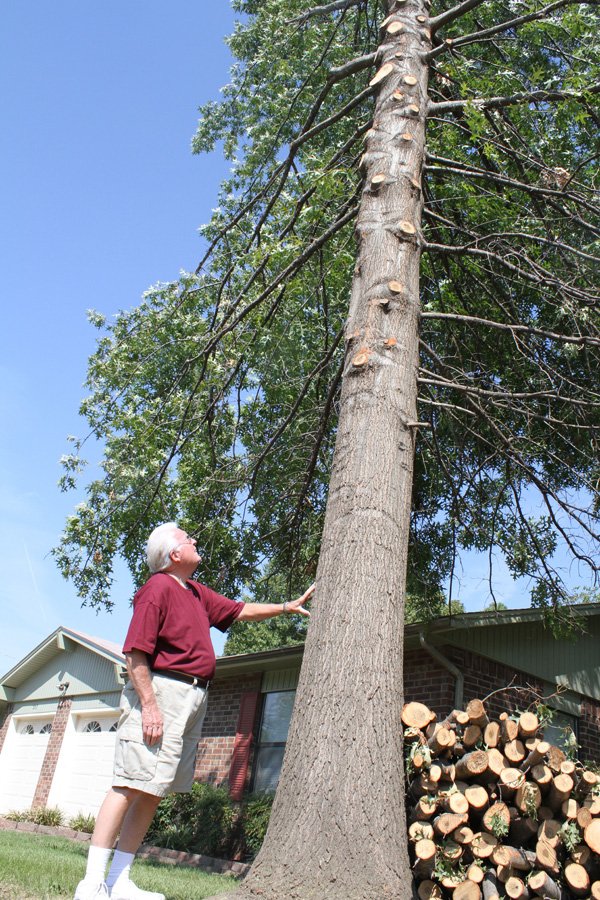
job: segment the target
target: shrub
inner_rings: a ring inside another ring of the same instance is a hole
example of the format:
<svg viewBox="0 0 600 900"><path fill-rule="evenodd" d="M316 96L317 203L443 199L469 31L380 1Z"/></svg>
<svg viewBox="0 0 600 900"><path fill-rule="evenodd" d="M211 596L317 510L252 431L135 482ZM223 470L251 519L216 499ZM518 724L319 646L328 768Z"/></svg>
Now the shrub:
<svg viewBox="0 0 600 900"><path fill-rule="evenodd" d="M83 812L79 812L76 816L72 817L69 822L69 826L74 830L92 834L95 826L95 817L90 814L84 814Z"/></svg>
<svg viewBox="0 0 600 900"><path fill-rule="evenodd" d="M61 810L57 807L35 807L31 809L31 819L35 824L49 826L59 826L63 824L64 820L64 816Z"/></svg>
<svg viewBox="0 0 600 900"><path fill-rule="evenodd" d="M9 820L19 822L24 821L28 821L29 811L17 810L9 810L3 817Z"/></svg>
<svg viewBox="0 0 600 900"><path fill-rule="evenodd" d="M272 794L259 794L249 797L241 807L230 800L227 790L196 782L189 794L172 794L161 801L146 837L146 842L166 848L225 858L254 858L262 845L269 821L273 799Z"/></svg>
<svg viewBox="0 0 600 900"><path fill-rule="evenodd" d="M159 805L150 829L146 837L146 841L163 847L214 856L227 857L231 855L235 817L235 811L226 789L203 784L195 783L190 794L173 794L163 799Z"/></svg>
<svg viewBox="0 0 600 900"><path fill-rule="evenodd" d="M245 802L242 815L242 826L245 843L248 852L252 857L256 856L262 845L269 821L273 800L273 794L257 794L252 796Z"/></svg>
<svg viewBox="0 0 600 900"><path fill-rule="evenodd" d="M4 817L8 819L19 822L27 821L38 825L55 826L59 826L63 824L64 818L62 811L57 807L32 807L31 809L25 810L13 810L8 812Z"/></svg>

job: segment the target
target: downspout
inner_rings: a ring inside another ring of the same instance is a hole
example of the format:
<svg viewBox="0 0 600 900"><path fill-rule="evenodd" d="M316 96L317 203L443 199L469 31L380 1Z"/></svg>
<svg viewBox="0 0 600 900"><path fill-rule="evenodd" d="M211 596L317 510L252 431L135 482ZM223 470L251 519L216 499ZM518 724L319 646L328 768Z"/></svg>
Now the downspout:
<svg viewBox="0 0 600 900"><path fill-rule="evenodd" d="M454 706L455 709L462 709L464 698L464 675L459 669L438 650L426 642L423 631L420 631L419 638L421 645L430 655L450 672L455 677Z"/></svg>

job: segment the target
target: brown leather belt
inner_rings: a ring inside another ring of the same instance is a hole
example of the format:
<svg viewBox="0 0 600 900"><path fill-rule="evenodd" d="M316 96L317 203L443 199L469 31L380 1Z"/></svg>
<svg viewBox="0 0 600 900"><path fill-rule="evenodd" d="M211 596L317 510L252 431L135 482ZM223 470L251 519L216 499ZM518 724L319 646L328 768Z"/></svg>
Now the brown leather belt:
<svg viewBox="0 0 600 900"><path fill-rule="evenodd" d="M151 670L153 674L159 675L168 678L189 684L195 687L198 686L208 690L212 682L211 680L172 670Z"/></svg>

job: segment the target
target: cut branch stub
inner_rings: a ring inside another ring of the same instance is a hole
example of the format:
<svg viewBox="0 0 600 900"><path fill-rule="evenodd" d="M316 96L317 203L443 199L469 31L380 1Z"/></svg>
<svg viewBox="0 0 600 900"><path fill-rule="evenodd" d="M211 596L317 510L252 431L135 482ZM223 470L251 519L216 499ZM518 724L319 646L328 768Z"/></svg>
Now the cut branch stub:
<svg viewBox="0 0 600 900"><path fill-rule="evenodd" d="M397 339L394 337L389 337L383 341L383 346L389 349L397 345Z"/></svg>
<svg viewBox="0 0 600 900"><path fill-rule="evenodd" d="M420 107L416 104L412 103L414 104L409 104L406 109L410 116L418 116L420 111Z"/></svg>
<svg viewBox="0 0 600 900"><path fill-rule="evenodd" d="M395 67L392 63L385 63L378 71L373 77L369 83L370 86L375 86L389 76Z"/></svg>
<svg viewBox="0 0 600 900"><path fill-rule="evenodd" d="M370 351L366 348L361 348L357 354L353 357L352 361L352 365L357 368L363 367L368 363L370 356Z"/></svg>
<svg viewBox="0 0 600 900"><path fill-rule="evenodd" d="M386 28L387 33L391 35L400 33L405 30L404 25L400 22L396 21L392 21Z"/></svg>
<svg viewBox="0 0 600 900"><path fill-rule="evenodd" d="M398 281L394 280L388 282L388 288L392 294L396 295L400 295L404 293L405 289L404 285Z"/></svg>
<svg viewBox="0 0 600 900"><path fill-rule="evenodd" d="M404 94L399 90L395 90L392 95L392 99L395 101L399 102L403 100L404 98Z"/></svg>
<svg viewBox="0 0 600 900"><path fill-rule="evenodd" d="M405 142L411 142L413 139L413 135L409 132L404 132L400 134L400 139Z"/></svg>
<svg viewBox="0 0 600 900"><path fill-rule="evenodd" d="M403 81L406 85L411 86L413 86L417 84L418 80L416 76L410 75L406 75L403 77Z"/></svg>
<svg viewBox="0 0 600 900"><path fill-rule="evenodd" d="M391 301L389 297L377 297L369 299L369 304L373 306L379 306L385 308L389 307Z"/></svg>
<svg viewBox="0 0 600 900"><path fill-rule="evenodd" d="M411 222L402 221L404 222L397 222L394 226L393 230L396 237L403 238L406 240L415 236L417 232L417 230Z"/></svg>
<svg viewBox="0 0 600 900"><path fill-rule="evenodd" d="M370 181L370 187L372 191L377 191L382 185L386 183L387 177L385 173L378 173L373 175Z"/></svg>

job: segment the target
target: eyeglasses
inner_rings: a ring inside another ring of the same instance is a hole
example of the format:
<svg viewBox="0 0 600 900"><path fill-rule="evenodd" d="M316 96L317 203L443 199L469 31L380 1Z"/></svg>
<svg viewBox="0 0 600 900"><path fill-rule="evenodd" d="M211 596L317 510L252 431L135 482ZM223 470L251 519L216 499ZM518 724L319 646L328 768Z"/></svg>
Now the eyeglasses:
<svg viewBox="0 0 600 900"><path fill-rule="evenodd" d="M176 550L181 546L188 544L196 544L196 539L187 535L186 538L182 541L173 546L169 552L170 554Z"/></svg>

